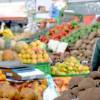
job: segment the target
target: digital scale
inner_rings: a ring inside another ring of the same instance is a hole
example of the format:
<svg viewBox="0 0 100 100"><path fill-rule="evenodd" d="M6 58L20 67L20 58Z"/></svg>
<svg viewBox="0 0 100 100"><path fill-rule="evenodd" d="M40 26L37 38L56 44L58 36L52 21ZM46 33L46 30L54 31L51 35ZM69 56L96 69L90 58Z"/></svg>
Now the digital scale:
<svg viewBox="0 0 100 100"><path fill-rule="evenodd" d="M44 73L38 69L34 68L34 66L27 65L18 63L19 62L12 62L8 63L10 62L2 63L4 62L0 63L0 68L6 76L8 79L12 79L21 81L30 80L42 78L44 78Z"/></svg>

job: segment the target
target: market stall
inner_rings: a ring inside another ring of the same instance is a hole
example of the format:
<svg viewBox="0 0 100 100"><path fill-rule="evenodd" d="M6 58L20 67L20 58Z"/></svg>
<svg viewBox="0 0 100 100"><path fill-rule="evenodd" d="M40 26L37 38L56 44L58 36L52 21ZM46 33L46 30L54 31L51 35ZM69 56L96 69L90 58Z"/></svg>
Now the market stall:
<svg viewBox="0 0 100 100"><path fill-rule="evenodd" d="M99 96L100 86L100 72L96 71L92 72L92 68L91 61L93 54L93 46L95 45L96 41L100 36L100 23L95 21L96 11L91 11L91 8L87 8L83 9L80 5L85 6L90 3L94 4L94 1L82 1L72 2L75 0L69 0L68 2L62 1L56 1L48 0L48 2L43 1L39 2L39 0L26 0L26 13L24 13L23 3L16 3L10 3L10 8L4 2L3 6L0 6L0 20L16 20L22 21L22 18L29 19L25 28L23 28L23 32L19 32L17 33L3 23L1 24L0 35L0 100L100 100L100 94ZM6 10L9 8L11 12L5 13L3 12L1 13L2 9ZM78 12L77 8L83 11L82 12ZM84 9L90 9L87 13ZM83 17L85 21L80 19ZM98 5L99 1L96 1L97 4ZM61 8L59 6L61 2ZM14 12L13 9L17 9ZM97 7L97 11L99 7ZM98 10L97 14L99 14ZM56 2L56 4L53 3Z"/></svg>

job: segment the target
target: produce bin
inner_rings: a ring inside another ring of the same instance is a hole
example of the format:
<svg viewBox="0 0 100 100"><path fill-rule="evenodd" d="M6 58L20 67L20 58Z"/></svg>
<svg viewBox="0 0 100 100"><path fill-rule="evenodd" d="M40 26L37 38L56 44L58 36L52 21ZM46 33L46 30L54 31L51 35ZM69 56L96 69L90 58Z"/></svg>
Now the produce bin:
<svg viewBox="0 0 100 100"><path fill-rule="evenodd" d="M42 71L46 74L51 74L51 67L49 63L39 63L35 65L35 69L36 68Z"/></svg>
<svg viewBox="0 0 100 100"><path fill-rule="evenodd" d="M53 77L71 77L78 76L82 76L86 77L90 74L88 73L84 73L80 74L72 74L60 75L54 75L52 74Z"/></svg>

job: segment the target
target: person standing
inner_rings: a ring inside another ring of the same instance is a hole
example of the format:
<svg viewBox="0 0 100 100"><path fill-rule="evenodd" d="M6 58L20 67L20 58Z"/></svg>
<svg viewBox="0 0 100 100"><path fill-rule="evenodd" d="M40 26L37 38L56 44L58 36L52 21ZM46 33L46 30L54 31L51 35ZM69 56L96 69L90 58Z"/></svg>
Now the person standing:
<svg viewBox="0 0 100 100"><path fill-rule="evenodd" d="M100 38L98 39L97 39L94 49L93 55L92 58L92 71L97 71L99 69L100 65Z"/></svg>

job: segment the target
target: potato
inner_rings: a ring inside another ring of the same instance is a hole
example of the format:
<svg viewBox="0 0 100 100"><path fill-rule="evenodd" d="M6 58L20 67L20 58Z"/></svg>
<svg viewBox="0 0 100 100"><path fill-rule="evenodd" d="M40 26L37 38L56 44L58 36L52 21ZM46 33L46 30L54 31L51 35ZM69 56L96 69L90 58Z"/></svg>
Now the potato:
<svg viewBox="0 0 100 100"><path fill-rule="evenodd" d="M88 44L90 43L90 40L89 39L85 39L84 41L83 39L83 43Z"/></svg>
<svg viewBox="0 0 100 100"><path fill-rule="evenodd" d="M61 95L61 96L58 97L53 100L71 100L75 98L75 97L76 96L72 95L71 90L66 91L68 90L64 91Z"/></svg>
<svg viewBox="0 0 100 100"><path fill-rule="evenodd" d="M82 40L78 40L75 45L75 48L79 48L82 44Z"/></svg>
<svg viewBox="0 0 100 100"><path fill-rule="evenodd" d="M88 38L88 36L85 36L81 39L83 40L87 40Z"/></svg>
<svg viewBox="0 0 100 100"><path fill-rule="evenodd" d="M77 76L79 77L74 77L70 80L69 85L69 89L74 89L72 88L78 87L78 85L84 78L85 77Z"/></svg>
<svg viewBox="0 0 100 100"><path fill-rule="evenodd" d="M96 71L90 73L90 77L94 79L100 79L100 72Z"/></svg>
<svg viewBox="0 0 100 100"><path fill-rule="evenodd" d="M98 38L93 38L95 39L91 40L90 44L93 46L95 43L97 39Z"/></svg>
<svg viewBox="0 0 100 100"><path fill-rule="evenodd" d="M79 91L78 87L76 87L72 89L72 94L76 96L78 96Z"/></svg>
<svg viewBox="0 0 100 100"><path fill-rule="evenodd" d="M92 49L91 45L87 45L86 48L87 50L91 50Z"/></svg>
<svg viewBox="0 0 100 100"><path fill-rule="evenodd" d="M70 54L74 55L78 55L78 51L76 50L74 50L70 52L72 53Z"/></svg>
<svg viewBox="0 0 100 100"><path fill-rule="evenodd" d="M91 40L94 38L95 38L96 34L97 33L93 32L89 35L88 39Z"/></svg>
<svg viewBox="0 0 100 100"><path fill-rule="evenodd" d="M90 50L86 50L85 55L86 56L88 57L92 55L92 51Z"/></svg>
<svg viewBox="0 0 100 100"><path fill-rule="evenodd" d="M86 46L86 44L84 42L82 45L81 43L81 47L83 50Z"/></svg>
<svg viewBox="0 0 100 100"><path fill-rule="evenodd" d="M83 79L80 83L79 81L78 87L80 91L81 91L85 90L89 88L96 87L94 80L91 78L87 78Z"/></svg>
<svg viewBox="0 0 100 100"><path fill-rule="evenodd" d="M100 29L98 29L97 32L97 34L100 34Z"/></svg>
<svg viewBox="0 0 100 100"><path fill-rule="evenodd" d="M90 88L83 92L79 95L79 100L100 100L100 88L96 88L92 87L94 88Z"/></svg>

